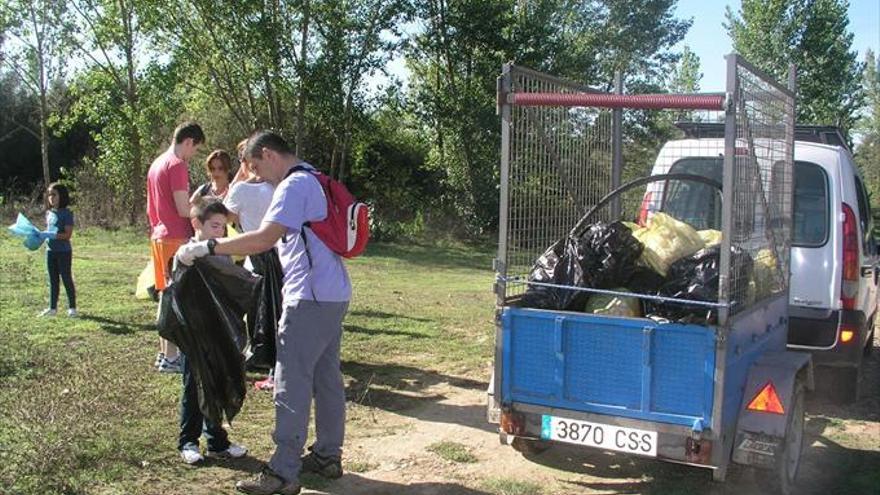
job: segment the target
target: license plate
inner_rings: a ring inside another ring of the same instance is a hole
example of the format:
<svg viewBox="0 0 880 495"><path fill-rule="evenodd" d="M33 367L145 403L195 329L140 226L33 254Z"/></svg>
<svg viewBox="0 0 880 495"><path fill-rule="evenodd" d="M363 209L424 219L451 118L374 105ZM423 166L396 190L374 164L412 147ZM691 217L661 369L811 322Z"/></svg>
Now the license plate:
<svg viewBox="0 0 880 495"><path fill-rule="evenodd" d="M609 450L638 454L646 456L657 457L657 432L611 425L564 418L548 415L543 415L541 437L544 439L589 446Z"/></svg>

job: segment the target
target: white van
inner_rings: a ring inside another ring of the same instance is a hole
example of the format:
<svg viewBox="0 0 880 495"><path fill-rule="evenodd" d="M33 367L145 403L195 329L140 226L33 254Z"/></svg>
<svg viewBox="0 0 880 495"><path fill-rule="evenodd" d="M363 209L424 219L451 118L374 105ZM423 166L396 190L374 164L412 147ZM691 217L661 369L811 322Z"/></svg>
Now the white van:
<svg viewBox="0 0 880 495"><path fill-rule="evenodd" d="M818 377L837 401L848 402L857 399L862 357L871 350L880 271L877 243L872 234L873 224L867 192L859 172L841 134L835 127L798 126L795 132L793 202L793 230L791 256L789 348L812 351L814 364L828 369L818 370ZM678 124L690 138L666 142L657 158L651 175L684 173L703 176L721 183L724 146L723 124ZM710 188L695 188L696 197L676 197L673 205L661 197L663 193L662 183L655 183L646 192L645 205L654 205L699 229L720 228L721 206L717 193Z"/></svg>

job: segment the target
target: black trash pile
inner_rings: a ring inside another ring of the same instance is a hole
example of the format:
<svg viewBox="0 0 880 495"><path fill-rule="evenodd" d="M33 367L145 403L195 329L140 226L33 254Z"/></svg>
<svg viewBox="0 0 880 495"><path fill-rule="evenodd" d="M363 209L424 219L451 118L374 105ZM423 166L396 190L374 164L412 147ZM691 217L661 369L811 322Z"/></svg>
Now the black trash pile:
<svg viewBox="0 0 880 495"><path fill-rule="evenodd" d="M672 246L665 251L655 250L650 252L642 240L649 238L645 228L621 222L592 224L581 236L564 238L553 245L539 258L529 273L529 281L556 285L561 287L530 285L518 302L520 307L584 312L635 317L644 316L666 320L704 324L713 324L717 319L716 309L710 307L627 297L627 292L698 301L717 302L720 261L720 233L713 231L712 240L698 241L707 231L699 233L670 217L664 216L664 228L688 229L687 247L682 251L682 242L666 239L653 238L653 245ZM741 271L735 275L749 281L752 277L753 263L747 252L735 248L733 263ZM613 290L616 294L600 294L574 290L565 287L575 287ZM658 261L668 262L665 276L657 271ZM678 253L673 262L670 253Z"/></svg>
<svg viewBox="0 0 880 495"><path fill-rule="evenodd" d="M276 355L275 342L278 324L282 310L282 270L279 258L274 248L249 257L254 273L261 276L263 280L260 295L255 301L254 307L248 311L247 320L248 345L245 351L247 369L267 370L275 365Z"/></svg>
<svg viewBox="0 0 880 495"><path fill-rule="evenodd" d="M249 344L243 316L258 304L262 288L262 278L222 258L210 256L197 259L192 267L180 266L174 271L172 284L165 289L161 298L158 327L160 335L176 344L184 354L198 384L199 406L205 417L221 425L224 418L231 421L240 410L245 396L245 363L243 353Z"/></svg>

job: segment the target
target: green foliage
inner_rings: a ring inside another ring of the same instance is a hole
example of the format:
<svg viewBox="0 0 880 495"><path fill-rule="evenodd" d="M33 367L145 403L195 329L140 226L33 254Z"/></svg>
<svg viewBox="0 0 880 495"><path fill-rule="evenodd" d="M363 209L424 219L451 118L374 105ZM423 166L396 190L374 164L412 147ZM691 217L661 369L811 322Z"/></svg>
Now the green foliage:
<svg viewBox="0 0 880 495"><path fill-rule="evenodd" d="M610 90L614 70L623 70L632 89L650 85L659 87L669 67L678 57L668 50L682 39L691 22L674 18L674 1L642 0L636 2L614 1L570 2L550 0L534 2L514 2L510 0L445 2L426 0L416 2L418 16L426 20L425 29L416 35L406 58L411 71L410 92L412 111L420 120L419 128L431 142L427 165L443 173L440 205L455 213L470 235L479 236L494 229L497 223L498 180L498 150L500 146L500 128L495 110L496 77L502 64L510 61Z"/></svg>
<svg viewBox="0 0 880 495"><path fill-rule="evenodd" d="M873 50L868 50L865 59L865 68L863 78L863 85L866 97L862 115L857 131L861 140L855 151L855 158L861 170L874 207L880 207L880 73L877 68L880 63L880 57L875 58Z"/></svg>
<svg viewBox="0 0 880 495"><path fill-rule="evenodd" d="M786 81L790 64L795 64L797 69L797 122L803 124L837 125L847 133L853 128L862 100L860 80L862 67L856 59L858 52L851 50L854 35L848 31L847 0L744 0L737 15L728 7L726 28L733 41L734 48L748 60L780 81Z"/></svg>

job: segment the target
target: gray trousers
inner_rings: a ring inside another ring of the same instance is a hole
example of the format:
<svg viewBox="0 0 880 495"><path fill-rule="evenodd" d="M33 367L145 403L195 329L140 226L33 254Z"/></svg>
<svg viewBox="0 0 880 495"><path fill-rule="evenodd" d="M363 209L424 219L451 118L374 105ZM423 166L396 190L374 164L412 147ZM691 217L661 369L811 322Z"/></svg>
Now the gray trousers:
<svg viewBox="0 0 880 495"><path fill-rule="evenodd" d="M348 307L348 302L320 302L301 300L284 307L277 333L274 400L276 419L273 437L276 447L269 463L270 469L286 480L297 480L301 467L300 459L307 436L312 397L314 394L315 406L316 440L311 449L320 456L340 456L344 436L345 418L345 395L340 363L340 347L342 331L342 322Z"/></svg>

